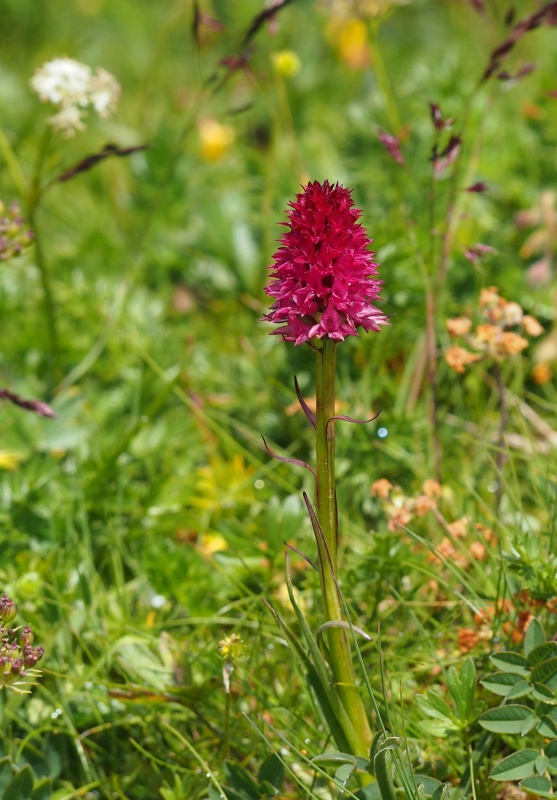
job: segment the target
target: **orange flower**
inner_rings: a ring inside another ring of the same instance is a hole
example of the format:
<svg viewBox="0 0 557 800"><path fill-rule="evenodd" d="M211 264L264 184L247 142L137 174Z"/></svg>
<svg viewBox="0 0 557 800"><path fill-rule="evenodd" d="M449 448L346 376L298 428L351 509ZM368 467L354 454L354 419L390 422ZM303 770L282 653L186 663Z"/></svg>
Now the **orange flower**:
<svg viewBox="0 0 557 800"><path fill-rule="evenodd" d="M449 537L444 537L434 553L429 553L428 560L435 564L438 560L443 561L451 561L458 566L465 569L469 563L467 555L457 550Z"/></svg>
<svg viewBox="0 0 557 800"><path fill-rule="evenodd" d="M547 608L550 613L557 614L557 597L554 597L547 600L546 605Z"/></svg>
<svg viewBox="0 0 557 800"><path fill-rule="evenodd" d="M474 560L479 561L484 561L487 557L487 549L482 542L476 541L471 544L469 550L471 556Z"/></svg>
<svg viewBox="0 0 557 800"><path fill-rule="evenodd" d="M426 495L422 495L415 498L414 503L414 511L416 515L420 517L426 514L431 509L437 507L434 499Z"/></svg>
<svg viewBox="0 0 557 800"><path fill-rule="evenodd" d="M385 499L388 498L390 491L394 486L386 478L381 478L374 482L371 486L371 494L373 497L377 497Z"/></svg>
<svg viewBox="0 0 557 800"><path fill-rule="evenodd" d="M487 307L495 307L501 304L502 299L499 295L499 290L495 287L489 287L487 288L483 288L480 290L479 303L480 307L484 308ZM503 303L505 302L503 299Z"/></svg>
<svg viewBox="0 0 557 800"><path fill-rule="evenodd" d="M440 484L436 480L428 479L423 482L422 488L425 495L432 498L439 498L442 492Z"/></svg>
<svg viewBox="0 0 557 800"><path fill-rule="evenodd" d="M505 304L502 309L502 314L503 324L508 327L511 327L519 324L523 318L523 313L522 309L518 303L512 301Z"/></svg>
<svg viewBox="0 0 557 800"><path fill-rule="evenodd" d="M396 511L391 518L388 523L388 530L393 532L398 531L401 526L403 527L407 525L412 518L412 514L410 512L406 507L402 507L402 508Z"/></svg>
<svg viewBox="0 0 557 800"><path fill-rule="evenodd" d="M450 336L462 336L469 333L472 325L471 320L462 316L446 320L446 327Z"/></svg>
<svg viewBox="0 0 557 800"><path fill-rule="evenodd" d="M534 618L532 613L528 610L518 610L518 618L516 626L522 633L526 632L529 626L532 619Z"/></svg>
<svg viewBox="0 0 557 800"><path fill-rule="evenodd" d="M553 375L551 368L548 363L538 363L532 370L532 377L535 383L541 386L546 384L552 379Z"/></svg>
<svg viewBox="0 0 557 800"><path fill-rule="evenodd" d="M468 524L468 518L463 517L450 524L447 527L451 535L456 539L460 539L464 538Z"/></svg>
<svg viewBox="0 0 557 800"><path fill-rule="evenodd" d="M528 346L528 341L518 334L511 332L503 332L502 337L502 345L505 352L511 355L518 354Z"/></svg>
<svg viewBox="0 0 557 800"><path fill-rule="evenodd" d="M451 346L444 356L447 363L451 368L460 373L464 373L465 371L464 367L469 364L480 360L480 356L472 353L465 349L457 346Z"/></svg>
<svg viewBox="0 0 557 800"><path fill-rule="evenodd" d="M475 337L479 343L495 343L500 335L500 330L497 326L489 324L482 324L477 326L475 333Z"/></svg>
<svg viewBox="0 0 557 800"><path fill-rule="evenodd" d="M476 612L474 616L474 622L479 625L481 625L492 622L496 614L496 608L495 604L491 603L488 606ZM507 614L513 610L513 602L508 598L506 599L499 599L497 602L497 612Z"/></svg>
<svg viewBox="0 0 557 800"><path fill-rule="evenodd" d="M503 630L507 636L511 635L511 641L515 644L522 642L523 638L523 634L520 630L513 626L510 621L506 621L503 625Z"/></svg>
<svg viewBox="0 0 557 800"><path fill-rule="evenodd" d="M495 543L495 535L493 530L487 526L481 523L475 523L474 527L483 538L489 543Z"/></svg>
<svg viewBox="0 0 557 800"><path fill-rule="evenodd" d="M461 653L468 653L479 643L480 638L477 632L470 628L460 628L458 631L457 641L458 647Z"/></svg>
<svg viewBox="0 0 557 800"><path fill-rule="evenodd" d="M544 328L535 317L529 315L525 315L521 320L521 324L524 330L527 335L535 337L539 336L544 333Z"/></svg>

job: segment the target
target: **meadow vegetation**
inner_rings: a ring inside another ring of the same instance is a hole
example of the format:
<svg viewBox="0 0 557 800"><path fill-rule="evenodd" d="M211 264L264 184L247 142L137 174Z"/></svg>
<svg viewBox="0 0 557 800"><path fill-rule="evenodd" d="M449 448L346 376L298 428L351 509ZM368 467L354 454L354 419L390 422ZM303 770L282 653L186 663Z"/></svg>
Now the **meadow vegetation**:
<svg viewBox="0 0 557 800"><path fill-rule="evenodd" d="M557 241L557 4L522 0L170 0L156 3L137 0L0 0L0 412L0 670L0 793L6 800L315 798L505 800L552 796L557 786L557 603L556 428L557 299L553 260ZM336 463L340 533L337 572L354 663L374 742L372 756L340 747L316 686L336 631L323 628L317 545L303 494L314 497L312 473L270 455L314 464L313 430L297 399L294 378L310 413L315 395L314 354L270 334L266 286L288 204L312 180L348 187L373 244L389 326L348 338L337 347L336 415L375 420L366 425L336 422ZM42 66L65 56L86 66L87 100L55 105ZM17 685L25 656L32 670L25 685Z"/></svg>

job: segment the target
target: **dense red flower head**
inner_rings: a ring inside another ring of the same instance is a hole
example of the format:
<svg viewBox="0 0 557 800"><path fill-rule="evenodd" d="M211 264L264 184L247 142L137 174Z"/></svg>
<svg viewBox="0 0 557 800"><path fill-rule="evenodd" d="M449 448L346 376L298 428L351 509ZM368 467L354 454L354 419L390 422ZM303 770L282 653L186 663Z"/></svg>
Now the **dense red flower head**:
<svg viewBox="0 0 557 800"><path fill-rule="evenodd" d="M269 314L264 317L267 321L284 325L273 332L298 345L314 337L343 340L350 335L358 335L357 328L379 331L381 325L388 324L386 315L370 303L379 296L383 281L370 277L377 274L377 265L368 246L371 242L363 226L358 221L362 212L354 206L350 191L341 186L316 181L308 184L290 205L287 222L281 223L290 229L281 236L281 245L273 257L271 280L265 292L276 299Z"/></svg>

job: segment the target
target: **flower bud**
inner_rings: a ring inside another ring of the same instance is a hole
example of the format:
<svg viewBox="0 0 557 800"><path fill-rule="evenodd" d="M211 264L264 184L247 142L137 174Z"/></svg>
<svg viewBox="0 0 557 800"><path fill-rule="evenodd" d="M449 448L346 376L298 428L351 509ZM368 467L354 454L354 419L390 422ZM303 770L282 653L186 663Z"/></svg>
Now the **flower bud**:
<svg viewBox="0 0 557 800"><path fill-rule="evenodd" d="M0 596L0 621L10 623L15 617L17 613L17 609L15 603L5 595Z"/></svg>
<svg viewBox="0 0 557 800"><path fill-rule="evenodd" d="M24 648L27 646L32 644L34 640L34 635L30 626L26 626L21 633L19 638L21 646Z"/></svg>

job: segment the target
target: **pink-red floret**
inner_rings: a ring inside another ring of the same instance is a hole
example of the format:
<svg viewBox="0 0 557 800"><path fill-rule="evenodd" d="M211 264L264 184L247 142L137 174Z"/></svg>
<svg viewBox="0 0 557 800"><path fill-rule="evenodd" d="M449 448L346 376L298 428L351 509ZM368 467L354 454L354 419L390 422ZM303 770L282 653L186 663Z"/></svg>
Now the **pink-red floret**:
<svg viewBox="0 0 557 800"><path fill-rule="evenodd" d="M315 337L340 341L351 335L358 335L358 329L379 331L381 325L389 324L387 316L371 302L379 297L383 281L372 277L377 275L377 264L374 260L374 254L368 248L372 241L359 221L362 212L355 206L349 190L341 186L315 181L309 183L290 205L287 222L281 223L290 229L281 236L279 248L273 257L271 280L265 292L276 299L264 320L282 325L273 332L298 345Z"/></svg>

